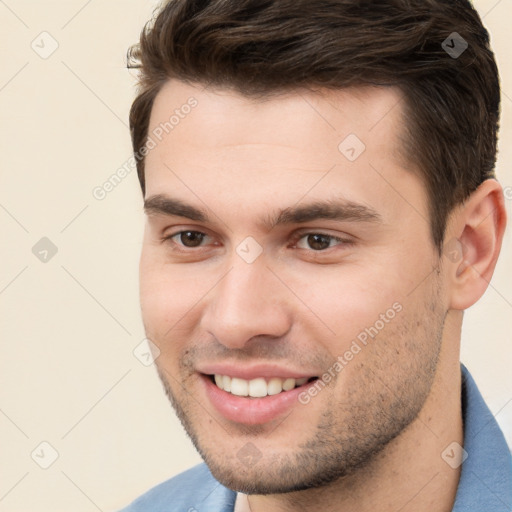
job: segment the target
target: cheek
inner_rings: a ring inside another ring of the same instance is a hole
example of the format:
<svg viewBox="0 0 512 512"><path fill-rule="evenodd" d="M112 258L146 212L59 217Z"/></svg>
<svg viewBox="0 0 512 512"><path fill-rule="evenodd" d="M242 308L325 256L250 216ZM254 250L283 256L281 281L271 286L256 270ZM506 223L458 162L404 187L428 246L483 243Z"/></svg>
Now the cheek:
<svg viewBox="0 0 512 512"><path fill-rule="evenodd" d="M155 342L162 343L168 339L176 339L182 333L188 331L197 324L201 308L201 302L215 282L211 276L205 280L202 272L199 276L193 265L173 265L166 262L159 252L150 248L144 248L140 259L140 299L143 321L149 337L149 332L155 338Z"/></svg>
<svg viewBox="0 0 512 512"><path fill-rule="evenodd" d="M150 247L143 249L141 256L139 277L140 283L140 300L143 320L147 331L155 338L154 342L161 341L165 334L177 321L181 309L183 315L187 302L182 289L176 282L176 270L164 263L156 251Z"/></svg>
<svg viewBox="0 0 512 512"><path fill-rule="evenodd" d="M159 352L157 363L163 373L164 380L169 380L169 375L175 375L178 370L177 364L181 357L187 341L187 322L193 321L193 309L194 299L176 283L177 278L175 271L171 271L170 267L163 266L143 256L141 260L140 273L140 300L142 317L146 335L158 348ZM172 385L172 380L168 383Z"/></svg>
<svg viewBox="0 0 512 512"><path fill-rule="evenodd" d="M378 327L381 327L380 315L385 315L387 319L393 319L405 299L398 280L391 278L389 269L367 266L346 265L330 269L320 268L309 273L306 286L303 273L294 276L291 287L306 307L304 319L308 318L309 329L315 329L315 339L323 340L330 353L336 356L343 353L354 339L368 328L379 322ZM296 315L296 320L301 323L300 315Z"/></svg>

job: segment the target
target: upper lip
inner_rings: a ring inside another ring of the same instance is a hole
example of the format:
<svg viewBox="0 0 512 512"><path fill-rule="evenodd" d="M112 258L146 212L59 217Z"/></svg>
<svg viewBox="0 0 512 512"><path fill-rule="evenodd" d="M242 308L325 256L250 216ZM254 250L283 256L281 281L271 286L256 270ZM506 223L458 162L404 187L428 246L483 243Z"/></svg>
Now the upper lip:
<svg viewBox="0 0 512 512"><path fill-rule="evenodd" d="M251 380L259 377L270 378L295 378L295 379L315 377L316 375L314 372L308 373L283 367L275 364L264 364L260 363L243 366L239 364L227 363L219 363L215 364L206 364L197 368L198 372L208 375L222 375L239 378L246 380Z"/></svg>

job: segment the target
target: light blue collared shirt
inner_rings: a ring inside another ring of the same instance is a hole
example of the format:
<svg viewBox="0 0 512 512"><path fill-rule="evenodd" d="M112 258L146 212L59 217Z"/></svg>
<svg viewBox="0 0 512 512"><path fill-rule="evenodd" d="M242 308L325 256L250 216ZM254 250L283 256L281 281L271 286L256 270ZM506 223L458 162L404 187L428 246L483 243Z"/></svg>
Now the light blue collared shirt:
<svg viewBox="0 0 512 512"><path fill-rule="evenodd" d="M466 368L461 364L462 376L462 406L464 426L464 449L468 455L462 466L453 512L512 512L512 457L504 437L495 419L483 399L473 379ZM213 477L205 464L201 464L155 487L140 497L120 512L233 512L237 493L226 488Z"/></svg>

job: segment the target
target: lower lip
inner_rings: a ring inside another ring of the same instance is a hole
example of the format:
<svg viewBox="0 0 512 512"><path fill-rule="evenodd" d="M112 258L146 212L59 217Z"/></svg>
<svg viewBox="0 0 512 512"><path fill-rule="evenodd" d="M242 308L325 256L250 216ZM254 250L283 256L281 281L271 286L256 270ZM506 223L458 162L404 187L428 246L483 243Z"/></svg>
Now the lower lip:
<svg viewBox="0 0 512 512"><path fill-rule="evenodd" d="M206 393L209 399L217 411L225 418L231 421L248 425L254 425L267 423L285 414L295 405L299 405L298 396L306 389L310 387L311 383L307 383L288 391L284 391L275 395L271 395L261 398L238 397L217 387L208 376L201 375L201 379L204 384Z"/></svg>

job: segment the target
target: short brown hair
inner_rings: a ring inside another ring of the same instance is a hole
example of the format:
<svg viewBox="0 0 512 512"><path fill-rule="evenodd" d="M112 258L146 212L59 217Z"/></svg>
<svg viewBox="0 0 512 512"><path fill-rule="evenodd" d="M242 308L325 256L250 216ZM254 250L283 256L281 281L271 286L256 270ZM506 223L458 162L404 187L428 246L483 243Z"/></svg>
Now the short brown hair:
<svg viewBox="0 0 512 512"><path fill-rule="evenodd" d="M145 26L138 43L128 50L128 67L139 68L139 92L130 110L130 128L134 153L138 154L147 141L149 120L154 100L164 83L173 78L186 82L234 90L249 97L262 97L301 88L319 88L336 89L359 85L396 86L403 93L406 135L403 148L408 160L418 169L427 191L433 244L441 251L448 217L453 208L464 201L484 180L494 177L500 98L498 71L489 43L489 36L473 6L465 0L169 0ZM138 174L143 193L145 193L144 158L137 159Z"/></svg>

